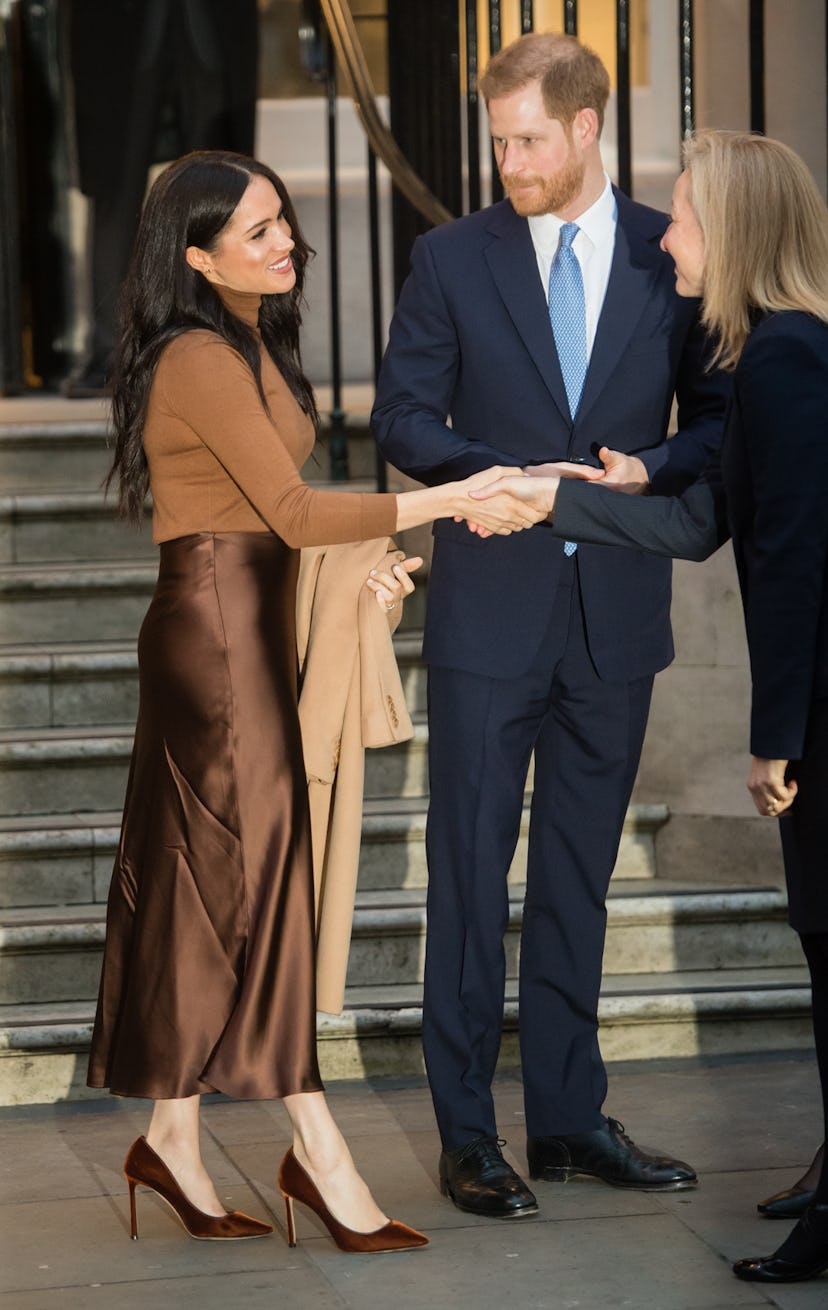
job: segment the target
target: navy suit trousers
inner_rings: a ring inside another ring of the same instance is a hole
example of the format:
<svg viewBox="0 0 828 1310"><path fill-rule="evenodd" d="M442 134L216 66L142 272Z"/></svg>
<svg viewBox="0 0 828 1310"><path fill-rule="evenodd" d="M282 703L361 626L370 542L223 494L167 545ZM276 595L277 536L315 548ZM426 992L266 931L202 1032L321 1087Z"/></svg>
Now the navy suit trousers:
<svg viewBox="0 0 828 1310"><path fill-rule="evenodd" d="M427 833L429 875L423 1035L426 1064L444 1149L456 1149L481 1136L498 1136L491 1087L500 1044L505 986L504 937L508 922L507 876L520 831L525 783L533 749L535 764L520 960L520 1038L527 1132L534 1137L589 1130L603 1124L601 1109L608 1084L597 1041L597 1013L606 922L605 900L643 743L653 678L612 684L599 679L588 650L579 588L577 555L565 562L545 640L531 668L520 678L496 679L433 665L429 671L430 806Z"/></svg>

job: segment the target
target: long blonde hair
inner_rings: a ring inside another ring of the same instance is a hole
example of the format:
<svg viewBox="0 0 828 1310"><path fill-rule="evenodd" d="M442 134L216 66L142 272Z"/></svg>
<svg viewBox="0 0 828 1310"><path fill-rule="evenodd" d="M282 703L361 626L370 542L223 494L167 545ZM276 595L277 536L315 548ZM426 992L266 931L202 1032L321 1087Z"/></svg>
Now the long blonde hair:
<svg viewBox="0 0 828 1310"><path fill-rule="evenodd" d="M779 141L743 132L702 129L684 143L684 164L689 176L692 206L703 232L705 244L702 319L717 341L714 363L731 371L738 361L751 328L751 316L756 311L801 310L828 323L828 209L809 170L797 154Z"/></svg>

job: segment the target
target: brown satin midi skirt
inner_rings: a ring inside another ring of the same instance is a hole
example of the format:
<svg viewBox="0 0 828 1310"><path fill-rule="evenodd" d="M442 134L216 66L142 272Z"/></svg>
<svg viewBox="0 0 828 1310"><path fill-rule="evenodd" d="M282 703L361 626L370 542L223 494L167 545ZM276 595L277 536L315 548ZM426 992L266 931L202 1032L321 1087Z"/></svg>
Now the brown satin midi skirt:
<svg viewBox="0 0 828 1310"><path fill-rule="evenodd" d="M298 721L295 601L298 554L271 533L198 533L161 544L159 580L139 637L140 704L120 842L109 895L105 952L89 1068L88 1084L122 1094L163 1100L216 1090L241 1098L277 1097L321 1088L316 1052L313 891L306 782Z"/></svg>

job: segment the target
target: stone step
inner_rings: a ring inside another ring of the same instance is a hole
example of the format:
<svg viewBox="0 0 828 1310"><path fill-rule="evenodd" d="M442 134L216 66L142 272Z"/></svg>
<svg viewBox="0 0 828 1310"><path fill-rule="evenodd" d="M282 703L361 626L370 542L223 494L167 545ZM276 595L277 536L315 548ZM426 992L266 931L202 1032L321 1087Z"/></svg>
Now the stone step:
<svg viewBox="0 0 828 1310"><path fill-rule="evenodd" d="M55 643L48 645L0 646L0 722L8 729L38 729L58 727L111 725L135 722L138 703L137 651L135 639L128 642Z"/></svg>
<svg viewBox="0 0 828 1310"><path fill-rule="evenodd" d="M157 572L156 562L133 560L116 563L9 566L0 568L0 637L5 645L125 640L135 640L154 588Z"/></svg>
<svg viewBox="0 0 828 1310"><path fill-rule="evenodd" d="M0 424L0 483L7 492L51 488L67 491L89 489L100 486L108 471L113 454L107 443L108 422L106 416L108 406L102 402L99 407L102 417L93 419L5 423Z"/></svg>
<svg viewBox="0 0 828 1310"><path fill-rule="evenodd" d="M127 724L135 720L138 702L137 657L136 642L57 643L48 645L0 646L0 722L7 728L38 728ZM420 661L422 637L420 631L404 629L395 635L395 649L408 705L412 712L424 711L426 702L425 670Z"/></svg>
<svg viewBox="0 0 828 1310"><path fill-rule="evenodd" d="M0 920L0 1004L35 1004L96 999L97 994L104 929L104 907L66 906L39 911L31 910L5 912Z"/></svg>
<svg viewBox="0 0 828 1310"><path fill-rule="evenodd" d="M7 816L118 809L122 808L132 747L133 729L115 725L95 728L65 727L36 730L9 729L0 731L0 815ZM416 718L413 739L379 750L368 750L365 762L365 796L370 798L423 797L427 794L427 729L424 720Z"/></svg>
<svg viewBox="0 0 828 1310"><path fill-rule="evenodd" d="M787 923L785 898L779 891L699 892L690 894L632 893L623 882L609 900L604 977L699 971L796 968L802 962L798 942ZM102 905L71 906L6 910L0 919L0 1005L60 1003L96 998L106 915ZM354 916L347 986L370 991L374 1005L387 1005L387 988L408 989L409 999L422 983L426 913L422 892L359 893ZM507 978L516 979L524 887L511 887L509 924L505 940Z"/></svg>
<svg viewBox="0 0 828 1310"><path fill-rule="evenodd" d="M607 931L604 959L604 976L669 973L679 970L708 971L747 968L787 968L800 966L802 959L798 939L788 926L786 896L777 890L664 892L652 883L643 890L617 876L608 902ZM348 987L375 989L382 997L390 984L409 988L422 982L426 913L424 895L415 891L359 895L355 912L348 975ZM505 939L506 974L511 980L517 978L520 934L525 886L515 882L510 889L509 923Z"/></svg>
<svg viewBox="0 0 828 1310"><path fill-rule="evenodd" d="M106 498L102 491L63 491L31 492L0 496L0 561L1 565L52 563L71 560L111 562L120 559L157 558L157 549L152 540L149 507L141 530L136 529L118 517L113 494Z"/></svg>
<svg viewBox="0 0 828 1310"><path fill-rule="evenodd" d="M0 906L4 909L95 903L105 903L119 836L120 812L15 815L0 820ZM395 799L364 802L359 880L360 893L422 890L427 884L424 842L426 811L424 801ZM667 807L632 805L626 816L615 876L627 880L652 880L656 875L655 837L668 819ZM515 884L524 880L529 815L526 809L523 815L522 830L510 877Z"/></svg>
<svg viewBox="0 0 828 1310"><path fill-rule="evenodd" d="M117 810L122 807L132 744L132 731L58 728L43 730L39 735L19 734L14 730L0 731L0 814L7 816L67 813L94 810Z"/></svg>
<svg viewBox="0 0 828 1310"><path fill-rule="evenodd" d="M811 1049L810 986L804 966L777 969L752 968L624 977L605 979L599 1006L601 1048L606 1061L675 1057L736 1055ZM0 1006L0 1105L37 1104L104 1095L85 1086L86 1061L94 1012L93 1002ZM379 1005L372 988L350 990L342 1016L319 1015L317 1028L322 1076L328 1080L389 1076L417 1076L423 1073L421 1050L422 1009L418 993L407 987L388 993L385 1004ZM519 1068L516 995L513 984L507 990L499 1068L502 1072Z"/></svg>
<svg viewBox="0 0 828 1310"><path fill-rule="evenodd" d="M6 493L54 489L61 492L90 490L100 487L111 465L113 452L107 438L108 419L93 418L32 422L0 423L0 484ZM345 427L350 477L372 479L376 473L376 448L368 429L367 412L370 407L372 388L360 388L357 411L346 419ZM303 467L303 476L308 482L330 479L330 416L321 408L322 419L318 441L313 454ZM101 402L100 413L106 415L108 406ZM329 398L319 395L322 405Z"/></svg>
<svg viewBox="0 0 828 1310"><path fill-rule="evenodd" d="M813 1049L809 977L804 966L782 969L733 969L723 976L720 971L605 978L599 1003L600 1046L607 1063L619 1060L727 1056ZM422 1011L420 999L401 988L397 1006L377 1006L370 989L359 989L346 996L346 1009L341 1016L320 1015L317 1027L322 1078L410 1077L424 1074L421 1047ZM505 1072L520 1069L516 984L507 985L498 1071ZM64 1078L74 1068L69 1060Z"/></svg>
<svg viewBox="0 0 828 1310"><path fill-rule="evenodd" d="M157 560L132 559L119 561L25 564L0 566L0 647L45 644L135 641L154 589L157 573ZM402 631L420 630L424 622L427 572L426 567L417 574L419 586L406 601L400 627Z"/></svg>
<svg viewBox="0 0 828 1310"><path fill-rule="evenodd" d="M413 890L427 886L427 870L425 850L426 804L421 798L393 798L389 800L366 800L363 811L359 882L360 890L366 892L390 889ZM632 804L625 818L614 877L626 880L648 880L657 877L656 836L670 818L667 806ZM522 883L525 878L529 823L528 803L523 810L519 839L509 877L512 884Z"/></svg>
<svg viewBox="0 0 828 1310"><path fill-rule="evenodd" d="M61 815L16 816L0 820L0 892L3 910L21 907L42 907L105 902L119 837L121 813L115 811L108 813L80 813Z"/></svg>

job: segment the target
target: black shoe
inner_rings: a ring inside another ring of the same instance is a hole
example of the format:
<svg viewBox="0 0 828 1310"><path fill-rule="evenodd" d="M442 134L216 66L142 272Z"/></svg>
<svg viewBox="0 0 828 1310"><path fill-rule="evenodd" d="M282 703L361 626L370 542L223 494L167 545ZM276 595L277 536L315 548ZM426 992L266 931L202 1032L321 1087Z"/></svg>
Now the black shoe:
<svg viewBox="0 0 828 1310"><path fill-rule="evenodd" d="M812 1191L800 1190L795 1187L778 1192L762 1202L757 1203L757 1209L765 1218L794 1220L802 1217L807 1209L813 1204L815 1193Z"/></svg>
<svg viewBox="0 0 828 1310"><path fill-rule="evenodd" d="M765 1217L791 1220L800 1218L814 1201L815 1189L822 1173L824 1154L824 1142L819 1148L806 1172L789 1188L779 1192L757 1204L757 1210Z"/></svg>
<svg viewBox="0 0 828 1310"><path fill-rule="evenodd" d="M651 1191L672 1191L693 1187L697 1182L696 1172L685 1163L662 1156L653 1156L638 1148L625 1134L622 1124L610 1117L604 1127L592 1131L558 1136L529 1138L527 1144L530 1178L563 1182L578 1174L598 1178L614 1186Z"/></svg>
<svg viewBox="0 0 828 1310"><path fill-rule="evenodd" d="M489 1217L504 1218L515 1218L537 1213L538 1208L536 1198L519 1176L503 1158L500 1140L493 1138L479 1138L457 1150L441 1152L439 1167L441 1193L449 1197L460 1210Z"/></svg>
<svg viewBox="0 0 828 1310"><path fill-rule="evenodd" d="M769 1283L783 1283L809 1280L828 1270L828 1204L815 1204L810 1207L778 1250L770 1256L739 1260L733 1266L733 1271L741 1280Z"/></svg>

